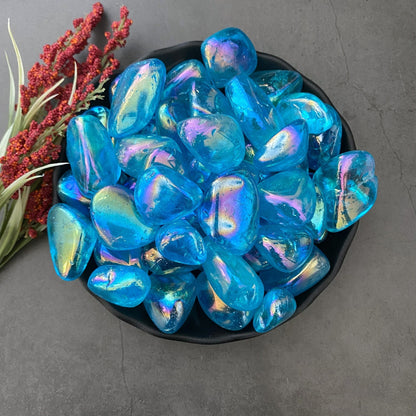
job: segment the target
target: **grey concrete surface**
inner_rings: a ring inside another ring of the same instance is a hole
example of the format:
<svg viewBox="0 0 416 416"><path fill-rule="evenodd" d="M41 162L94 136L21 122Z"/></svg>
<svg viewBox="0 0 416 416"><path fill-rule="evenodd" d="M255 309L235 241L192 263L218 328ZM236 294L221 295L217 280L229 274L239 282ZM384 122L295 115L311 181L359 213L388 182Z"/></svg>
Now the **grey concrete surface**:
<svg viewBox="0 0 416 416"><path fill-rule="evenodd" d="M190 40L201 39L226 26L239 26L250 36L257 49L283 57L316 82L326 91L352 128L358 147L369 151L375 156L380 184L378 200L374 208L363 220L340 273L329 287L307 311L281 328L258 338L226 345L206 347L166 341L152 337L116 319L88 295L78 282L65 283L55 276L49 256L46 237L36 241L0 272L0 416L49 415L264 415L326 416L330 415L413 416L416 412L416 211L416 80L416 6L414 0L351 0L284 1L280 0L194 0L126 0L134 21L128 46L119 56L123 64L151 50ZM72 19L87 13L91 4L82 0L63 1L41 0L2 0L0 16L0 50L12 52L6 29L7 17L11 17L13 29L27 68L36 60L43 44L52 42L71 25ZM0 126L5 126L8 91L7 65L0 63ZM120 2L105 0L106 24L115 18Z"/></svg>

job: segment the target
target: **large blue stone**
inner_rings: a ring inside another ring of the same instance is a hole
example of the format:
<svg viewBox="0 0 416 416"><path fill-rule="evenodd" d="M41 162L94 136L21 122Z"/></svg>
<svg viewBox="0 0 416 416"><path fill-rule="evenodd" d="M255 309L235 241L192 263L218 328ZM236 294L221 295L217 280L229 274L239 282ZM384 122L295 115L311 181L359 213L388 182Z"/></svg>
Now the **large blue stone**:
<svg viewBox="0 0 416 416"><path fill-rule="evenodd" d="M58 182L57 187L57 193L60 200L65 203L77 209L85 215L89 216L90 199L85 197L81 192L79 187L70 169L61 176Z"/></svg>
<svg viewBox="0 0 416 416"><path fill-rule="evenodd" d="M254 271L259 272L259 271L271 269L272 267L265 257L260 253L256 247L257 246L253 246L252 249L245 254L243 255L243 259L252 267Z"/></svg>
<svg viewBox="0 0 416 416"><path fill-rule="evenodd" d="M129 250L113 250L109 248L99 241L98 240L94 250L94 259L97 265L118 264L128 266L136 266L143 269L141 262L142 248L137 248Z"/></svg>
<svg viewBox="0 0 416 416"><path fill-rule="evenodd" d="M313 216L309 222L305 225L307 230L312 236L317 243L322 242L325 238L327 234L326 225L326 213L325 204L322 193L317 185L315 185L316 196L316 200L315 211Z"/></svg>
<svg viewBox="0 0 416 416"><path fill-rule="evenodd" d="M101 106L93 106L88 109L84 114L87 115L92 115L98 118L105 128L107 128L108 124L109 112L110 111L107 107Z"/></svg>

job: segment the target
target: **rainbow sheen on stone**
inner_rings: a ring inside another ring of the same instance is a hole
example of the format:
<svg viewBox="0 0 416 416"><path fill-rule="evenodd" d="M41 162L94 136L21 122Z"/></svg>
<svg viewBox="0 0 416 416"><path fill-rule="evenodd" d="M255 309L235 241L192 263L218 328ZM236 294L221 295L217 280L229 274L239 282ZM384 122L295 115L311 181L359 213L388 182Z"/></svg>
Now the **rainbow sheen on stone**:
<svg viewBox="0 0 416 416"><path fill-rule="evenodd" d="M286 125L292 123L294 120L301 119L305 120L308 126L309 133L312 134L318 135L331 128L333 123L332 114L320 98L310 93L302 92L298 92L283 97L277 102L276 109L283 119Z"/></svg>
<svg viewBox="0 0 416 416"><path fill-rule="evenodd" d="M375 174L375 163L371 154L365 151L349 151L333 158L327 163L319 168L314 175L314 182L321 190L325 204L327 215L327 231L334 232L340 231L348 227L357 221L371 209L375 202L377 195L378 180Z"/></svg>
<svg viewBox="0 0 416 416"><path fill-rule="evenodd" d="M234 254L241 255L247 252L254 244L256 239L259 223L259 199L257 189L255 184L248 176L238 173L228 175L219 177L213 181L210 187L205 194L203 203L199 210L199 217L201 226L205 233L210 236L220 245L225 249Z"/></svg>
<svg viewBox="0 0 416 416"><path fill-rule="evenodd" d="M94 193L105 186L116 184L121 173L110 137L106 129L97 117L90 115L82 115L71 118L67 130L67 136L66 153L73 174L81 192L86 197L91 198Z"/></svg>
<svg viewBox="0 0 416 416"><path fill-rule="evenodd" d="M307 230L311 234L315 241L319 243L323 241L327 234L326 227L326 213L325 204L322 193L317 185L315 185L316 196L316 200L315 211L313 216L309 222L305 224Z"/></svg>
<svg viewBox="0 0 416 416"><path fill-rule="evenodd" d="M110 135L118 139L137 133L147 125L153 116L162 94L165 82L166 74L166 69L164 63L157 59L153 58L131 64L122 73L113 97L108 125Z"/></svg>
<svg viewBox="0 0 416 416"><path fill-rule="evenodd" d="M111 83L109 90L108 89L109 99L110 103L111 103L114 96L115 91L117 87L121 77L121 73L117 75Z"/></svg>
<svg viewBox="0 0 416 416"><path fill-rule="evenodd" d="M254 72L251 77L267 95L273 105L276 105L280 98L291 93L300 92L303 86L303 80L301 75L295 71L285 70L263 70Z"/></svg>
<svg viewBox="0 0 416 416"><path fill-rule="evenodd" d="M308 129L305 121L300 119L294 121L274 135L265 145L258 149L253 160L254 165L262 172L276 172L294 168L304 160L308 151Z"/></svg>
<svg viewBox="0 0 416 416"><path fill-rule="evenodd" d="M252 267L254 271L258 272L263 270L267 270L271 268L273 268L272 267L265 257L260 253L256 246L253 246L250 251L243 255L243 259Z"/></svg>
<svg viewBox="0 0 416 416"><path fill-rule="evenodd" d="M182 327L189 315L193 307L196 296L196 278L190 273L181 273L162 276L154 275L150 276L151 282L151 288L148 295L144 301L144 305L149 316L158 329L164 333L169 334L175 333Z"/></svg>
<svg viewBox="0 0 416 416"><path fill-rule="evenodd" d="M101 106L93 106L88 109L84 114L87 115L92 115L98 118L105 128L107 128L108 124L109 113L110 111L107 107Z"/></svg>
<svg viewBox="0 0 416 416"><path fill-rule="evenodd" d="M223 302L219 296L214 291L211 285L208 281L205 273L201 272L198 276L197 281L197 294L199 303L205 314L216 324L225 329L232 331L239 331L249 324L254 314L254 310L250 311L242 311L232 308Z"/></svg>
<svg viewBox="0 0 416 416"><path fill-rule="evenodd" d="M184 217L193 211L201 204L203 195L201 189L194 183L174 170L162 165L156 164L145 171L135 187L134 197L136 206L141 215L151 223L156 224L165 224L180 218Z"/></svg>
<svg viewBox="0 0 416 416"><path fill-rule="evenodd" d="M267 293L260 308L255 312L253 319L253 326L256 332L261 333L267 332L287 321L295 312L297 307L294 297L290 292L284 289L280 289L276 288Z"/></svg>
<svg viewBox="0 0 416 416"><path fill-rule="evenodd" d="M76 181L73 175L71 170L67 170L60 178L57 185L57 193L60 200L65 203L75 208L85 215L89 217L89 207L91 201L82 194Z"/></svg>
<svg viewBox="0 0 416 416"><path fill-rule="evenodd" d="M55 271L61 279L68 281L76 279L83 273L90 259L97 240L97 234L92 225L89 219L76 209L66 204L59 203L52 206L49 211L47 223L47 230L51 257Z"/></svg>
<svg viewBox="0 0 416 416"><path fill-rule="evenodd" d="M244 158L245 152L244 136L239 126L234 119L228 116L219 114L211 115L213 114L186 119L178 124L178 133L182 141L192 155L204 165L209 170L215 173L220 173L238 166Z"/></svg>
<svg viewBox="0 0 416 416"><path fill-rule="evenodd" d="M177 220L160 228L155 239L156 246L161 255L167 259L174 262L192 265L198 265L204 263L207 257L204 241L200 233L185 220Z"/></svg>
<svg viewBox="0 0 416 416"><path fill-rule="evenodd" d="M154 240L157 229L147 224L137 211L135 207L132 192L120 185L105 187L95 194L91 203L91 218L102 242L108 247L114 250L131 250L146 245Z"/></svg>
<svg viewBox="0 0 416 416"><path fill-rule="evenodd" d="M316 196L314 185L308 174L305 171L298 169L281 172L269 177L258 184L258 188L260 197L260 214L263 218L272 223L277 223L291 224L295 226L300 226L311 220L315 212Z"/></svg>
<svg viewBox="0 0 416 416"><path fill-rule="evenodd" d="M151 284L149 277L143 270L135 266L127 266L116 264L112 265L103 265L98 267L90 276L88 280L88 287L91 292L108 302L124 307L132 308L137 306L143 302L150 290Z"/></svg>
<svg viewBox="0 0 416 416"><path fill-rule="evenodd" d="M280 130L289 123L284 123L267 96L255 82L247 76L241 75L232 79L226 86L226 95L230 102L235 116L248 140L257 148L261 147L266 143Z"/></svg>
<svg viewBox="0 0 416 416"><path fill-rule="evenodd" d="M258 276L250 266L240 257L232 254L220 246L214 243L211 239L207 238L205 241L207 252L207 261L203 264L203 268L212 287L216 294L229 306L234 309L245 311L253 310L259 307L262 301L264 293L264 289L263 284Z"/></svg>
<svg viewBox="0 0 416 416"><path fill-rule="evenodd" d="M237 75L242 74L249 75L254 72L257 65L257 55L254 47L251 41L245 33L239 29L230 27L217 32L205 39L201 46L201 52L204 64L208 71L210 77L214 82L217 88L221 88L225 86L227 82Z"/></svg>
<svg viewBox="0 0 416 416"><path fill-rule="evenodd" d="M142 253L142 248L137 248L129 250L113 250L109 248L99 241L98 240L95 247L93 253L96 264L100 266L101 265L116 264L128 266L136 266L140 268L143 268L140 262L140 260Z"/></svg>

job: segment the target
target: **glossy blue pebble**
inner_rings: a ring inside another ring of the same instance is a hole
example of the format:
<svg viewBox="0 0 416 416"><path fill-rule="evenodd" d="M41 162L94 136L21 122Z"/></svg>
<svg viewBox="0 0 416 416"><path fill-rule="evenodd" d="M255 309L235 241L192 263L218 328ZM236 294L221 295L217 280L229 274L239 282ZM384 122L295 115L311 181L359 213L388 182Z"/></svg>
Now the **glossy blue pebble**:
<svg viewBox="0 0 416 416"><path fill-rule="evenodd" d="M232 254L209 239L206 239L207 257L207 261L203 264L203 268L213 289L221 299L225 303L232 308L243 311L248 311L253 310L259 307L262 301L264 293L264 288L263 284L258 276L250 266L240 257Z"/></svg>
<svg viewBox="0 0 416 416"><path fill-rule="evenodd" d="M186 170L186 174L189 179L198 185L201 189L205 190L209 186L213 173L205 167L198 159L194 158L189 161Z"/></svg>
<svg viewBox="0 0 416 416"><path fill-rule="evenodd" d="M335 232L340 231L348 227L357 221L371 209L375 202L377 195L378 180L375 174L375 163L371 154L365 151L351 151L341 154L331 159L317 170L314 175L314 182L321 190L325 204L327 216L327 229L331 232Z"/></svg>
<svg viewBox="0 0 416 416"><path fill-rule="evenodd" d="M77 183L73 175L71 170L67 170L60 178L57 185L57 193L60 200L65 203L77 209L85 215L89 216L90 199L85 197L81 192Z"/></svg>
<svg viewBox="0 0 416 416"><path fill-rule="evenodd" d="M50 251L53 264L56 272L61 279L69 281L78 278L84 271L91 257L97 239L97 235L89 219L76 209L63 203L59 203L52 206L49 211L47 223L47 229Z"/></svg>
<svg viewBox="0 0 416 416"><path fill-rule="evenodd" d="M180 138L189 151L208 169L215 173L220 173L238 166L244 158L245 152L244 136L238 124L233 118L226 115L216 114L189 118L179 123L177 128Z"/></svg>
<svg viewBox="0 0 416 416"><path fill-rule="evenodd" d="M253 246L252 249L245 254L243 255L243 259L252 267L254 271L259 272L259 271L271 269L272 267L265 257L260 253L256 247L257 246Z"/></svg>
<svg viewBox="0 0 416 416"><path fill-rule="evenodd" d="M89 290L106 301L119 306L131 308L135 307L143 302L150 290L151 284L149 277L143 270L135 266L127 266L115 264L116 265L107 265L99 266L90 276L88 280L88 286Z"/></svg>
<svg viewBox="0 0 416 416"><path fill-rule="evenodd" d="M136 185L134 195L136 207L143 217L153 224L165 224L188 215L198 207L202 201L203 194L200 188L194 183L174 170L162 165L156 164L146 170Z"/></svg>
<svg viewBox="0 0 416 416"><path fill-rule="evenodd" d="M105 128L107 128L108 124L109 112L110 111L107 107L101 106L93 106L88 109L84 114L87 115L92 115L98 118Z"/></svg>
<svg viewBox="0 0 416 416"><path fill-rule="evenodd" d="M123 72L113 95L108 125L111 136L117 139L138 133L144 127L149 123L155 111L161 97L165 83L166 73L166 68L162 61L155 59L149 59L129 65Z"/></svg>
<svg viewBox="0 0 416 416"><path fill-rule="evenodd" d="M316 200L315 211L313 216L309 222L305 224L307 230L312 236L317 243L322 242L325 238L327 234L326 226L327 220L325 204L322 193L317 185L315 185L316 196Z"/></svg>
<svg viewBox="0 0 416 416"><path fill-rule="evenodd" d="M248 140L256 147L259 148L269 141L272 136L273 136L286 125L281 118L270 101L267 96L255 82L247 76L242 75L232 79L226 86L226 95L230 102L235 116Z"/></svg>
<svg viewBox="0 0 416 416"><path fill-rule="evenodd" d="M217 32L205 39L201 46L201 52L204 64L208 71L210 77L218 88L224 87L229 80L240 74L250 75L255 69L257 65L257 55L254 46L246 34L239 29L230 27Z"/></svg>
<svg viewBox="0 0 416 416"><path fill-rule="evenodd" d="M149 316L158 329L164 333L169 334L175 333L182 327L189 315L193 307L196 296L196 278L190 273L184 273L163 276L153 275L150 277L151 281L151 288L144 302L144 306Z"/></svg>
<svg viewBox="0 0 416 416"><path fill-rule="evenodd" d="M162 256L169 260L180 263L194 265L198 265L206 261L207 256L204 242L200 233L185 220L177 220L160 228L155 239L156 246Z"/></svg>
<svg viewBox="0 0 416 416"><path fill-rule="evenodd" d="M198 276L197 281L197 294L199 303L205 314L215 323L221 327L231 331L239 331L249 324L254 314L254 311L242 311L232 308L223 302L220 298L214 291L208 281L205 273L201 272Z"/></svg>
<svg viewBox="0 0 416 416"><path fill-rule="evenodd" d="M67 130L67 137L66 154L76 181L81 191L86 197L91 198L94 193L105 186L117 184L121 172L110 137L107 131L98 118L91 115L82 115L71 118Z"/></svg>
<svg viewBox="0 0 416 416"><path fill-rule="evenodd" d="M143 269L140 261L142 253L142 248L137 248L129 250L113 250L109 248L98 240L94 250L94 259L97 265L101 265L116 264L128 266L136 266Z"/></svg>
<svg viewBox="0 0 416 416"><path fill-rule="evenodd" d="M287 321L295 312L297 307L294 297L290 292L284 289L274 289L267 293L260 308L256 312L253 318L253 326L256 332L261 333L267 332Z"/></svg>

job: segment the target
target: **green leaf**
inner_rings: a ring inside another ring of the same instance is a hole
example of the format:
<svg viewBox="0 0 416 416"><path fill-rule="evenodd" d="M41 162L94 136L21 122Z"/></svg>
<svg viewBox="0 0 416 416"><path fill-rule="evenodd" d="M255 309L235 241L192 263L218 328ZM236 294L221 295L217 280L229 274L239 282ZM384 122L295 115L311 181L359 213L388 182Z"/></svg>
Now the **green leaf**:
<svg viewBox="0 0 416 416"><path fill-rule="evenodd" d="M3 136L0 142L0 157L4 156L6 153L7 148L11 135L12 129L13 131L13 125L15 124L11 124ZM0 167L1 169L1 164Z"/></svg>
<svg viewBox="0 0 416 416"><path fill-rule="evenodd" d="M13 124L13 120L15 112L15 83L13 74L8 57L7 52L5 52L5 57L9 72L10 91L9 94L9 114L8 127L9 127Z"/></svg>

